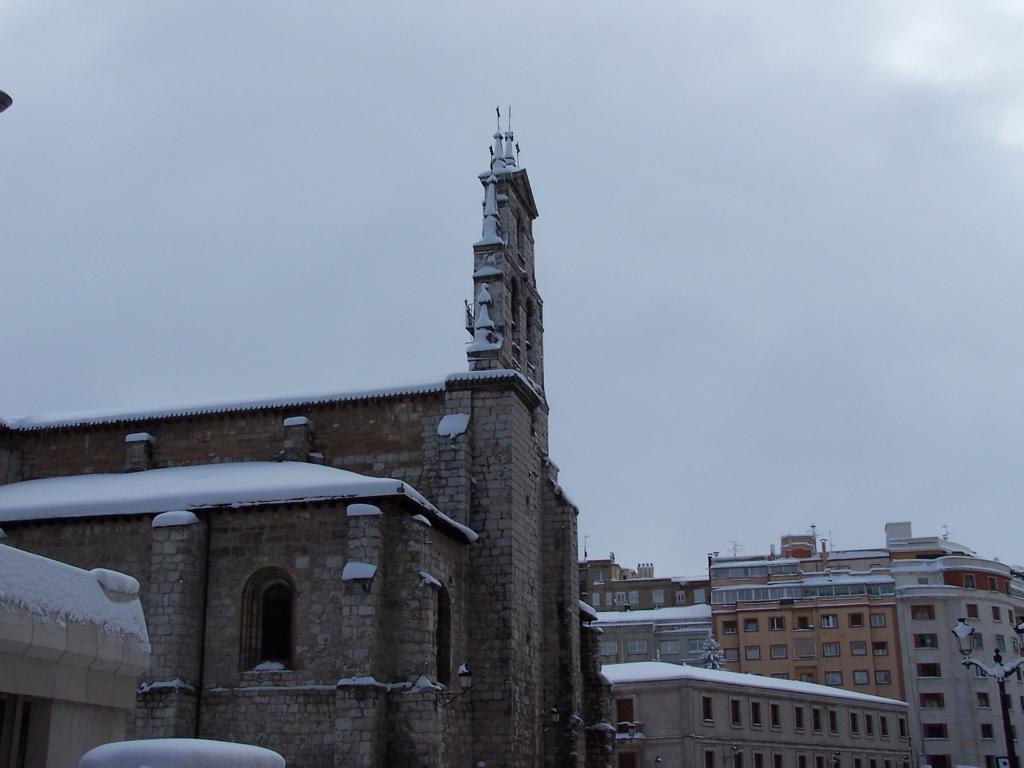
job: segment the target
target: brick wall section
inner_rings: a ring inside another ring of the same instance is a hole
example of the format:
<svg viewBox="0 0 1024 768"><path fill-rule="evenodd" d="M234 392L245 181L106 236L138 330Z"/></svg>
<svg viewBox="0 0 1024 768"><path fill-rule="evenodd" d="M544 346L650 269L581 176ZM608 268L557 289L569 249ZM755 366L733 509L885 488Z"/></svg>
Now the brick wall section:
<svg viewBox="0 0 1024 768"><path fill-rule="evenodd" d="M598 628L590 626L581 626L580 633L581 665L583 680L584 719L585 723L586 765L590 768L605 768L613 763L614 732L601 727L603 723L611 726L611 686L607 684L601 676L599 648L601 633Z"/></svg>

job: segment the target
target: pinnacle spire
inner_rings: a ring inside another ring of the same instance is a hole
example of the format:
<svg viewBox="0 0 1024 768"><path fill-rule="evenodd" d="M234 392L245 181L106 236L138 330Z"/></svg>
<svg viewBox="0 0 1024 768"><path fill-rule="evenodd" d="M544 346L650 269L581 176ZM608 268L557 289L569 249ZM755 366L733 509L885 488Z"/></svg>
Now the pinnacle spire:
<svg viewBox="0 0 1024 768"><path fill-rule="evenodd" d="M497 179L492 173L487 179L485 197L483 205L483 224L482 237L475 245L498 245L504 242L500 236L499 231L498 212L495 187Z"/></svg>
<svg viewBox="0 0 1024 768"><path fill-rule="evenodd" d="M505 156L505 152L502 141L502 132L499 130L493 134L494 144L492 151L491 166L492 171L497 171L504 170L506 166Z"/></svg>

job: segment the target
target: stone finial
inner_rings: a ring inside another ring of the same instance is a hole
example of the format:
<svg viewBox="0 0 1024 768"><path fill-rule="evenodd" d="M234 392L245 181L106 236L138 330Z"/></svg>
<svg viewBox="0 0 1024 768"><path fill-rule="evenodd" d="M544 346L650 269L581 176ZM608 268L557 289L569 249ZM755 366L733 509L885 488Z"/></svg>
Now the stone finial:
<svg viewBox="0 0 1024 768"><path fill-rule="evenodd" d="M504 133L505 144L504 151L504 162L507 167L512 167L516 166L514 133L510 129Z"/></svg>
<svg viewBox="0 0 1024 768"><path fill-rule="evenodd" d="M506 166L505 157L505 151L502 142L502 134L499 129L493 136L494 142L491 155L491 169L494 171L504 170Z"/></svg>
<svg viewBox="0 0 1024 768"><path fill-rule="evenodd" d="M125 441L125 472L143 471L152 468L152 449L155 439L151 434L144 432L126 434Z"/></svg>
<svg viewBox="0 0 1024 768"><path fill-rule="evenodd" d="M483 207L483 218L482 237L475 245L502 245L503 241L500 235L495 185L497 180L493 174L487 178L485 196Z"/></svg>

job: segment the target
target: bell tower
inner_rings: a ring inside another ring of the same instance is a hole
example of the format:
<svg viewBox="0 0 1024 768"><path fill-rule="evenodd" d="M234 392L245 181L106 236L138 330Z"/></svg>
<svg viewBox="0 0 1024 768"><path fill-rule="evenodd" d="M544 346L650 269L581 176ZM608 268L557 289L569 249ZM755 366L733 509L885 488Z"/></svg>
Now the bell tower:
<svg viewBox="0 0 1024 768"><path fill-rule="evenodd" d="M536 284L532 225L538 214L527 172L518 162L518 147L510 127L502 133L500 123L491 149L490 168L478 175L484 188L482 236L474 245L473 299L471 307L467 301L467 330L473 338L466 348L470 371L509 369L518 371L543 391L543 306Z"/></svg>

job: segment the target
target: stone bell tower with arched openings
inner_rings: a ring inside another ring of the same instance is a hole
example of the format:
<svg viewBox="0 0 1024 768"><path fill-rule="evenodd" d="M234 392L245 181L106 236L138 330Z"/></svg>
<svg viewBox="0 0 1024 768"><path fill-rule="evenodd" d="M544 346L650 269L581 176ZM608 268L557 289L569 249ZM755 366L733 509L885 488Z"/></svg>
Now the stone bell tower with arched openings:
<svg viewBox="0 0 1024 768"><path fill-rule="evenodd" d="M474 245L474 287L473 306L467 317L467 329L474 338L467 348L470 370L510 369L519 371L539 389L543 390L543 307L536 283L532 226L538 214L527 170L518 165L518 147L511 129L495 132L489 169L479 175L484 188L482 236Z"/></svg>

